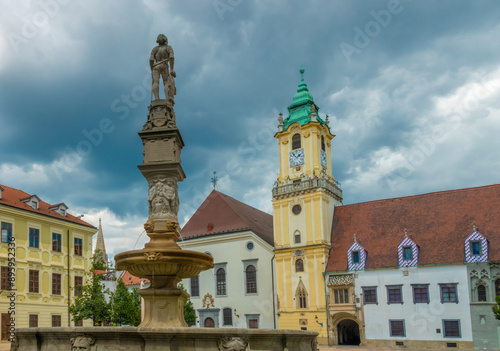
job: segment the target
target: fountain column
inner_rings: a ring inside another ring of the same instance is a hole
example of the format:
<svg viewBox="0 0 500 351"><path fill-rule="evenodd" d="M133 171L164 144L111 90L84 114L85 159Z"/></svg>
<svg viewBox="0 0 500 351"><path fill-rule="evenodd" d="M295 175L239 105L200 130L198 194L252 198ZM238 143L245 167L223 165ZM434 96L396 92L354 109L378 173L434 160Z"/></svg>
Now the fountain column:
<svg viewBox="0 0 500 351"><path fill-rule="evenodd" d="M143 143L143 164L138 166L149 185L148 197L149 217L144 227L150 240L143 249L121 253L115 256L117 270L127 270L133 275L151 280L150 287L138 291L144 300L144 318L140 326L157 328L172 327L187 327L183 313L183 305L189 295L176 286L182 279L196 276L202 271L213 267L213 259L208 255L197 252L181 250L177 243L180 233L177 215L179 208L178 183L186 177L182 168L180 156L184 143L177 127L174 109L174 96L176 92L174 79L176 75L173 69L173 51L164 35L160 35L157 40L158 46L153 49L150 60L153 82L152 93L155 97L148 109L147 120L139 134ZM159 99L159 77L163 78L165 95L165 99Z"/></svg>

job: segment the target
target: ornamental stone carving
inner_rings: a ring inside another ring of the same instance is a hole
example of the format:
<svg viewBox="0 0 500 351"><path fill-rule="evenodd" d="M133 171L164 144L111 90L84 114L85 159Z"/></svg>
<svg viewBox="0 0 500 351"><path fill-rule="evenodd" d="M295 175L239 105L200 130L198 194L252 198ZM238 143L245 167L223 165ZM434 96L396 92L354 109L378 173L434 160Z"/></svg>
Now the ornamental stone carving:
<svg viewBox="0 0 500 351"><path fill-rule="evenodd" d="M162 255L158 252L148 252L144 253L144 257L145 256L147 261L154 261L158 260L161 256Z"/></svg>
<svg viewBox="0 0 500 351"><path fill-rule="evenodd" d="M249 350L249 346L248 339L243 337L225 337L219 340L219 350L222 351L245 351Z"/></svg>
<svg viewBox="0 0 500 351"><path fill-rule="evenodd" d="M95 351L96 348L95 343L95 339L91 336L81 335L70 339L71 345L71 351Z"/></svg>
<svg viewBox="0 0 500 351"><path fill-rule="evenodd" d="M311 350L313 351L317 351L319 350L318 343L316 338L314 338L311 342Z"/></svg>
<svg viewBox="0 0 500 351"><path fill-rule="evenodd" d="M148 201L149 203L149 215L150 219L172 219L177 220L177 214L179 209L178 188L176 179L172 177L158 177L150 180L149 185Z"/></svg>

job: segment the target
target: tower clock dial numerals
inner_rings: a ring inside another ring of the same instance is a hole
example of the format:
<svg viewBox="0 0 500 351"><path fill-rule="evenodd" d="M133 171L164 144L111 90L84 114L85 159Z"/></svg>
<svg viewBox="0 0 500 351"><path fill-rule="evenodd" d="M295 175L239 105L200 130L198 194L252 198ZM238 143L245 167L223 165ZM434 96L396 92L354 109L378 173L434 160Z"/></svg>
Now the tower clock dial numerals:
<svg viewBox="0 0 500 351"><path fill-rule="evenodd" d="M290 152L289 155L289 161L290 167L293 167L304 164L304 148L296 150Z"/></svg>
<svg viewBox="0 0 500 351"><path fill-rule="evenodd" d="M321 165L326 168L327 168L327 156L326 152L325 152L321 150Z"/></svg>

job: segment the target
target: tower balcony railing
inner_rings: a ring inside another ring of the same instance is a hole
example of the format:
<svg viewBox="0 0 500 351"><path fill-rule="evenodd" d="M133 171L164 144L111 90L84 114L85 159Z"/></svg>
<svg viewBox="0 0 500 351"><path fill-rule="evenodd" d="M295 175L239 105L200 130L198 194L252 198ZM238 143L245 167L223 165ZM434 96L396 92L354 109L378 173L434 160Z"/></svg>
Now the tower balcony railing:
<svg viewBox="0 0 500 351"><path fill-rule="evenodd" d="M326 178L316 178L305 178L293 180L288 181L284 183L276 183L274 188L272 192L273 198L284 196L288 196L292 194L303 192L308 192L314 189L321 188L332 194L336 198L341 201L342 199L342 191L340 187L340 183Z"/></svg>

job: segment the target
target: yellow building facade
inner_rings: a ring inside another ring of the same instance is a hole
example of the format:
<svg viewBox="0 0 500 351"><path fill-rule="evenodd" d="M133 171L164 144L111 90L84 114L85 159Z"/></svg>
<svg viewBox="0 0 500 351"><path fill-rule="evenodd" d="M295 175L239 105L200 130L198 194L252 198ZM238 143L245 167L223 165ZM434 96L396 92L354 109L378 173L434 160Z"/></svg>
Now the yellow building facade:
<svg viewBox="0 0 500 351"><path fill-rule="evenodd" d="M278 329L287 329L311 330L319 333L318 341L322 344L327 344L327 316L325 292L323 275L331 246L331 235L334 207L342 204L342 192L332 175L331 142L334 137L328 125L328 116L325 121L320 118L317 112L319 108L314 102L303 78L304 69L301 69L302 78L292 103L288 109L289 115L285 120L280 114L278 130L275 136L279 141L280 170L276 185L273 189L274 232L276 269L276 284L278 299Z"/></svg>
<svg viewBox="0 0 500 351"><path fill-rule="evenodd" d="M38 197L10 187L0 186L0 209L1 239L0 248L1 286L0 303L2 340L9 339L9 328L64 326L74 326L75 322L69 322L68 306L80 292L74 287L85 283L85 276L89 269L92 253L92 236L98 231L95 227L67 213L67 207L63 204L51 205L41 201ZM91 326L92 321L83 321L82 325Z"/></svg>

